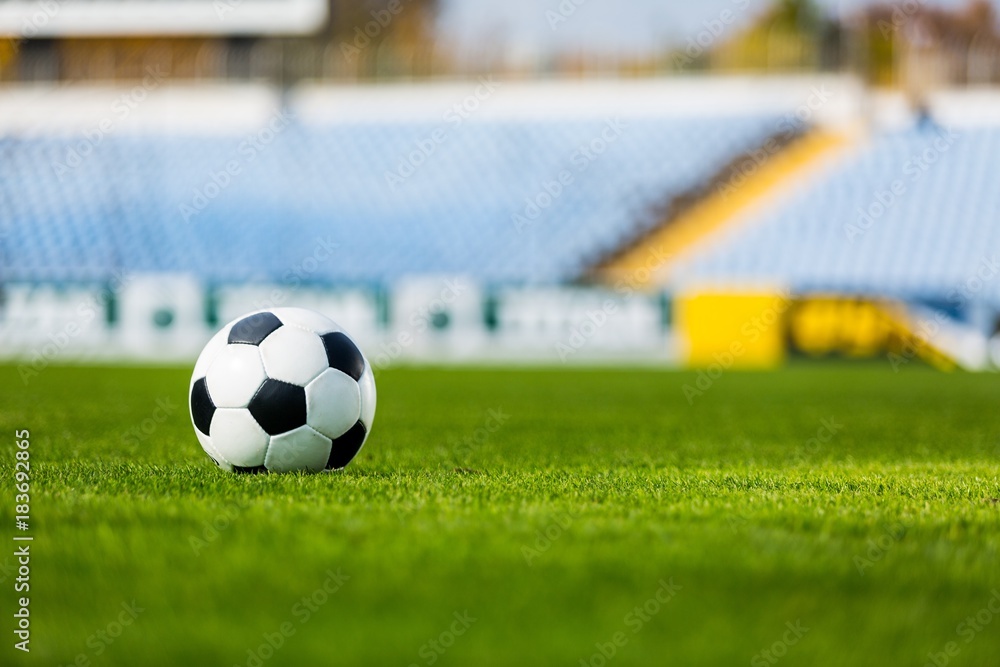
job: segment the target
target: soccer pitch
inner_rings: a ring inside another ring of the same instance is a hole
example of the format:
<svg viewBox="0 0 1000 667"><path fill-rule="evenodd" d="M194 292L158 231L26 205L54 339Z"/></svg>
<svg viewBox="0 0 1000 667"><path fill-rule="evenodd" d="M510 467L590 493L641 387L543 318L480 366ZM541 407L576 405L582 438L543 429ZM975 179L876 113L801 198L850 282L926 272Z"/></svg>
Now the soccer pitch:
<svg viewBox="0 0 1000 667"><path fill-rule="evenodd" d="M895 374L888 365L800 365L775 373L726 372L690 404L682 387L695 384L696 373L643 370L392 370L378 374L378 411L369 444L346 470L329 474L236 476L215 469L196 441L185 407L190 368L47 368L25 386L14 365L0 369L0 413L9 430L0 469L6 483L0 515L9 544L0 560L4 610L14 610L14 430L31 430L31 653L15 651L12 614L4 612L2 665L593 665L996 665L1000 650L1000 475L1000 385L994 375L942 374L912 365Z"/></svg>

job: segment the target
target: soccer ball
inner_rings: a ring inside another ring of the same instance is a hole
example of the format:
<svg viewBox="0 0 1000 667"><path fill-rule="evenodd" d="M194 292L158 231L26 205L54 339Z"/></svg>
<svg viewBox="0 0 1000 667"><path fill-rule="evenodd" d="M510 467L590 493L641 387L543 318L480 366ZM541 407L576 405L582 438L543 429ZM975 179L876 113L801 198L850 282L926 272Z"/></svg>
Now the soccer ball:
<svg viewBox="0 0 1000 667"><path fill-rule="evenodd" d="M205 452L224 470L240 473L306 471L311 472L343 468L358 454L371 429L377 403L372 367L349 336L337 324L317 312L300 308L277 308L255 312L230 322L209 341L195 364L189 390L190 413L195 432Z"/></svg>

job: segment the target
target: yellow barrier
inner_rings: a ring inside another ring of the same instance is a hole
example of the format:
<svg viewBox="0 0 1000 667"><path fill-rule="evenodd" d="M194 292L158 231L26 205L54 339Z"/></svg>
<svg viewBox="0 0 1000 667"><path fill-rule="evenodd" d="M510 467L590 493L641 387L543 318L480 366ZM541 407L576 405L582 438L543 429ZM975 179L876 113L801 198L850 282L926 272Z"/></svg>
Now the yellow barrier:
<svg viewBox="0 0 1000 667"><path fill-rule="evenodd" d="M787 293L777 292L702 291L678 294L674 302L675 329L684 347L682 358L686 365L697 368L773 368L781 364L789 352L815 357L869 358L886 355L894 368L918 358L939 370L953 370L957 365L957 361L936 343L933 332L908 317L904 305L892 302L837 295L822 295L792 299Z"/></svg>
<svg viewBox="0 0 1000 667"><path fill-rule="evenodd" d="M917 357L939 370L953 370L957 365L955 360L935 343L933 334L913 322L902 305L891 302L833 295L807 297L796 302L789 315L789 341L794 351L817 357L833 355L860 358L887 355L894 367Z"/></svg>
<svg viewBox="0 0 1000 667"><path fill-rule="evenodd" d="M719 366L723 369L735 367L748 368L772 368L782 363L785 357L786 313L790 305L789 295L780 293L755 293L701 292L677 295L674 304L676 331L685 343L684 358L688 366L699 367Z"/></svg>

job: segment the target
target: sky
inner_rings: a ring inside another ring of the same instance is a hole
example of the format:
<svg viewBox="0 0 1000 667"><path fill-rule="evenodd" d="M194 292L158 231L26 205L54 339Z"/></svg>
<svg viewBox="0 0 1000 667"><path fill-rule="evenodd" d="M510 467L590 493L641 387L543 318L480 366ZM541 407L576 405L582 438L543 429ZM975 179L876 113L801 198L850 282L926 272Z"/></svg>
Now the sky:
<svg viewBox="0 0 1000 667"><path fill-rule="evenodd" d="M767 9L771 0L442 0L438 26L446 41L471 49L484 44L504 44L509 51L531 57L578 49L584 43L592 50L621 54L649 52L652 48L672 43L682 45L722 17L728 17L725 31L738 29ZM819 4L831 14L850 13L872 2L868 0L819 0ZM906 0L936 6L964 6L967 0ZM893 0L887 3L903 6L904 0ZM560 5L572 10L559 13Z"/></svg>

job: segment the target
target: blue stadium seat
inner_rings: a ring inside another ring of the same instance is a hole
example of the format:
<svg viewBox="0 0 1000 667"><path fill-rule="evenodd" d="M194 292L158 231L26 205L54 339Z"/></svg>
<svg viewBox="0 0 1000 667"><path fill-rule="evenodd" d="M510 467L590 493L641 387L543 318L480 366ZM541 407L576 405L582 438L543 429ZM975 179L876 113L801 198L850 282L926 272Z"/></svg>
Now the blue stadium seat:
<svg viewBox="0 0 1000 667"><path fill-rule="evenodd" d="M677 268L677 283L711 281L762 281L783 284L796 291L826 291L881 295L925 302L955 300L955 290L976 277L976 271L1000 255L1000 190L995 181L1000 169L1000 127L960 128L953 139L942 139L933 131L913 129L885 134L843 162L817 182L795 194L789 202L777 210L767 211L717 244L697 254ZM1000 306L1000 274L961 296L963 300ZM895 182L898 194L891 194Z"/></svg>
<svg viewBox="0 0 1000 667"><path fill-rule="evenodd" d="M112 270L190 272L211 282L308 280L323 283L386 283L413 273L464 273L490 283L559 282L575 279L591 262L655 222L650 208L698 185L740 153L756 147L779 127L777 117L736 116L719 118L631 119L618 139L593 162L583 159L577 149L601 135L606 120L469 121L459 126L414 122L345 122L327 125L292 124L260 151L249 152L241 135L185 136L158 134L109 135L79 158L80 136L0 136L0 213L13 227L0 246L8 260L0 271L0 280L100 280ZM574 178L531 225L518 234L513 218L565 171ZM392 188L386 177L438 129L447 135L430 156L413 155L422 165ZM323 238L338 244L336 256L305 272L302 266ZM217 187L212 180L232 160L241 168L225 187ZM207 205L196 211L197 196L204 196Z"/></svg>

